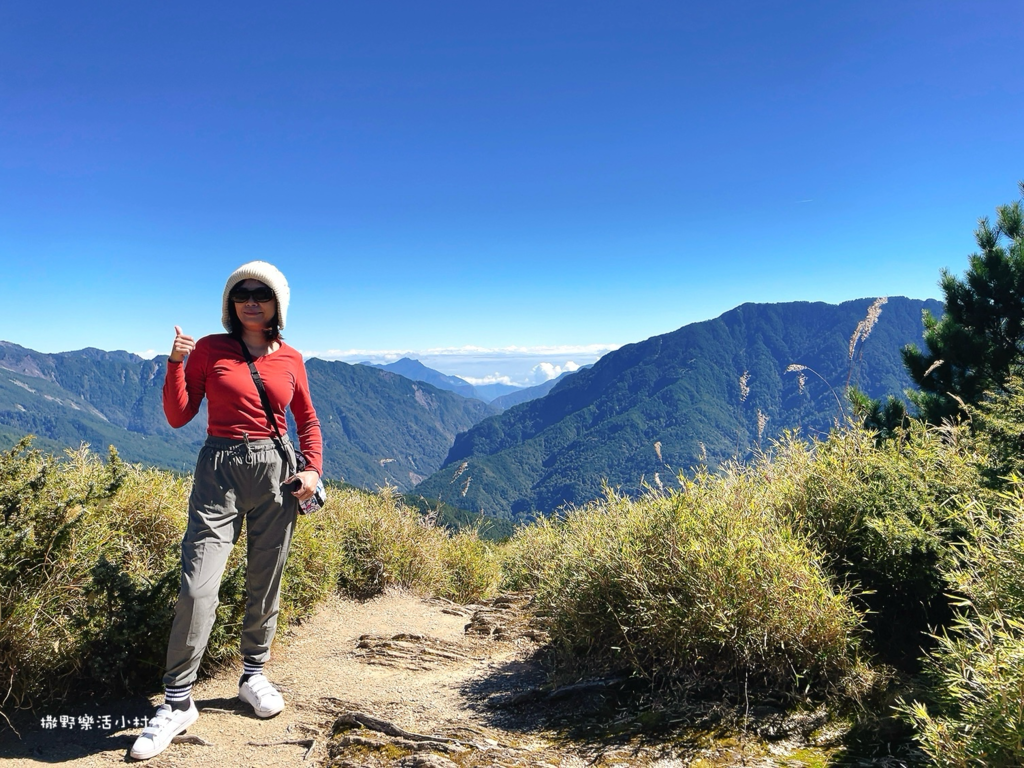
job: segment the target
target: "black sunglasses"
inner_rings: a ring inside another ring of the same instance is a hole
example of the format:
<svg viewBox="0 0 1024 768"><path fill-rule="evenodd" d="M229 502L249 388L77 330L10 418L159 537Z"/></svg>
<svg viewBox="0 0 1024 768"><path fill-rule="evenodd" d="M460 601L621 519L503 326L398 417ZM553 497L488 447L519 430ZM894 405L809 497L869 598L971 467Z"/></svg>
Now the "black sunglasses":
<svg viewBox="0 0 1024 768"><path fill-rule="evenodd" d="M235 303L245 303L252 299L259 303L265 303L274 299L275 295L272 289L264 286L251 289L240 287L233 288L229 294L229 298Z"/></svg>

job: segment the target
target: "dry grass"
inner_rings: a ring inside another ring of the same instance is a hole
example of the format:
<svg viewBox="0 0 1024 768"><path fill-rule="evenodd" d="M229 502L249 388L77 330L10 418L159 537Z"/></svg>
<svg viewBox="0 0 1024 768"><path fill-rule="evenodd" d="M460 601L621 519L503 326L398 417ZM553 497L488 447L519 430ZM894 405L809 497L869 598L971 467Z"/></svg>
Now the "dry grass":
<svg viewBox="0 0 1024 768"><path fill-rule="evenodd" d="M191 479L121 463L114 452L106 463L85 449L57 457L43 455L24 444L0 456L0 506L5 524L0 531L0 695L4 709L31 707L84 690L146 690L158 685L179 577L180 542L185 528ZM402 506L390 489L378 494L332 488L322 512L299 518L282 590L282 622L308 615L320 601L335 592L364 597L394 584L459 600L477 600L490 594L497 586L499 565L492 548L468 532L453 537L443 529L424 524L419 514ZM220 604L203 671L236 657L244 602L245 547L237 546L230 556L220 591Z"/></svg>
<svg viewBox="0 0 1024 768"><path fill-rule="evenodd" d="M518 563L506 567L508 587L536 586L539 609L550 617L552 639L564 665L588 671L626 668L637 674L656 676L685 672L712 681L752 679L780 690L792 690L811 681L836 682L855 667L858 617L845 594L834 589L818 562L817 554L758 498L757 478L739 470L724 476L703 475L685 483L683 490L631 500L610 492L603 501L569 513L562 526L541 523L523 530L510 542L506 555Z"/></svg>
<svg viewBox="0 0 1024 768"><path fill-rule="evenodd" d="M962 431L918 428L901 439L877 445L869 432L840 429L824 442L807 442L788 435L751 464L680 479L682 490L668 492L656 486L641 499L627 499L609 490L604 500L567 513L562 522L542 521L520 530L504 549L504 580L507 588L537 590L540 607L552 623L552 636L564 669L623 669L654 677L684 672L707 681L758 680L780 691L814 688L820 695L833 689L858 698L874 675L862 661L879 655L891 663L914 663L929 627L922 606L944 601L943 569L961 529L956 523L958 504L981 491L973 444ZM902 626L906 632L884 631L891 624Z"/></svg>

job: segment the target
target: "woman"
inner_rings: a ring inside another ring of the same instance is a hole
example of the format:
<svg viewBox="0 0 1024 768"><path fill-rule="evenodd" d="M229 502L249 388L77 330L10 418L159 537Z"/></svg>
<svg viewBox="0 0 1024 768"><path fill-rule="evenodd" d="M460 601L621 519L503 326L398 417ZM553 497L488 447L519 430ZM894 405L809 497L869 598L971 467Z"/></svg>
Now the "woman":
<svg viewBox="0 0 1024 768"><path fill-rule="evenodd" d="M190 693L214 622L221 578L232 547L239 537L244 519L247 533L246 611L241 638L243 673L239 682L239 696L263 719L278 714L285 705L280 693L263 674L277 622L282 574L300 501L313 495L322 470L320 427L310 397L302 355L281 340L289 301L289 287L283 274L271 264L256 260L239 267L226 281L222 302L222 324L229 333L207 336L195 342L177 326L163 390L163 407L170 426L180 428L195 416L204 397L208 400L208 438L199 455L189 505L188 525L182 544L182 577L167 653L164 700L130 751L137 760L155 756L199 717ZM277 443L241 345L245 345L262 380L280 433L286 435L285 407L290 407L296 422L300 447L308 463L305 471L292 473L296 458L287 437Z"/></svg>

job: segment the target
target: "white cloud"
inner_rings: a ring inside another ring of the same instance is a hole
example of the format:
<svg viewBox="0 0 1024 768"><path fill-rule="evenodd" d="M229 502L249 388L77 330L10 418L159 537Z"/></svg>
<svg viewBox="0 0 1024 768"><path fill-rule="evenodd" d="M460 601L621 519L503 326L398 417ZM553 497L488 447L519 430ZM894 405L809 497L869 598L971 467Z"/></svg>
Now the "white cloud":
<svg viewBox="0 0 1024 768"><path fill-rule="evenodd" d="M158 353L156 350L151 349L141 352L136 352L135 354L145 359L151 359L155 357Z"/></svg>
<svg viewBox="0 0 1024 768"><path fill-rule="evenodd" d="M385 364L407 357L420 361L423 365L446 374L457 376L474 385L501 383L521 387L534 386L554 378L567 371L574 371L585 365L593 364L606 353L619 348L620 344L591 344L587 345L566 345L483 347L471 345L459 347L440 347L416 350L408 349L358 349L301 350L304 356L351 363L366 362Z"/></svg>
<svg viewBox="0 0 1024 768"><path fill-rule="evenodd" d="M532 368L531 374L534 384L540 384L556 378L565 372L570 372L578 370L581 366L570 360L562 365L558 365L547 362L542 362Z"/></svg>
<svg viewBox="0 0 1024 768"><path fill-rule="evenodd" d="M504 375L496 372L497 373L482 377L462 376L463 379L474 386L494 384L503 384L511 386L516 386L520 387L525 385L513 381L508 375Z"/></svg>

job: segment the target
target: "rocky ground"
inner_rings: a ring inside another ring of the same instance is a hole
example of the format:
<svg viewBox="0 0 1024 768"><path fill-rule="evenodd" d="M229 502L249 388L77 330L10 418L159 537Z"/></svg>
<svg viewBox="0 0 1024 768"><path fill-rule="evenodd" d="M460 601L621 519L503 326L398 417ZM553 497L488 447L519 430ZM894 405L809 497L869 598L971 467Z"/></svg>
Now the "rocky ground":
<svg viewBox="0 0 1024 768"><path fill-rule="evenodd" d="M678 719L647 706L628 681L596 680L553 688L548 682L538 650L546 636L526 607L528 596L507 595L478 606L460 606L403 592L392 592L365 602L336 599L323 606L315 616L281 636L266 674L282 689L288 706L278 717L261 721L237 699L238 669L229 669L196 685L195 698L202 715L186 735L149 763L154 766L296 766L440 768L491 766L821 766L839 753L843 729L830 725L822 712L789 717L769 706L754 707L741 730L720 727L722 721L696 710ZM7 729L0 737L0 754L9 766L65 765L88 768L129 761L128 751L139 730L132 722L151 713L160 696L102 703L70 705L15 722L20 738Z"/></svg>

